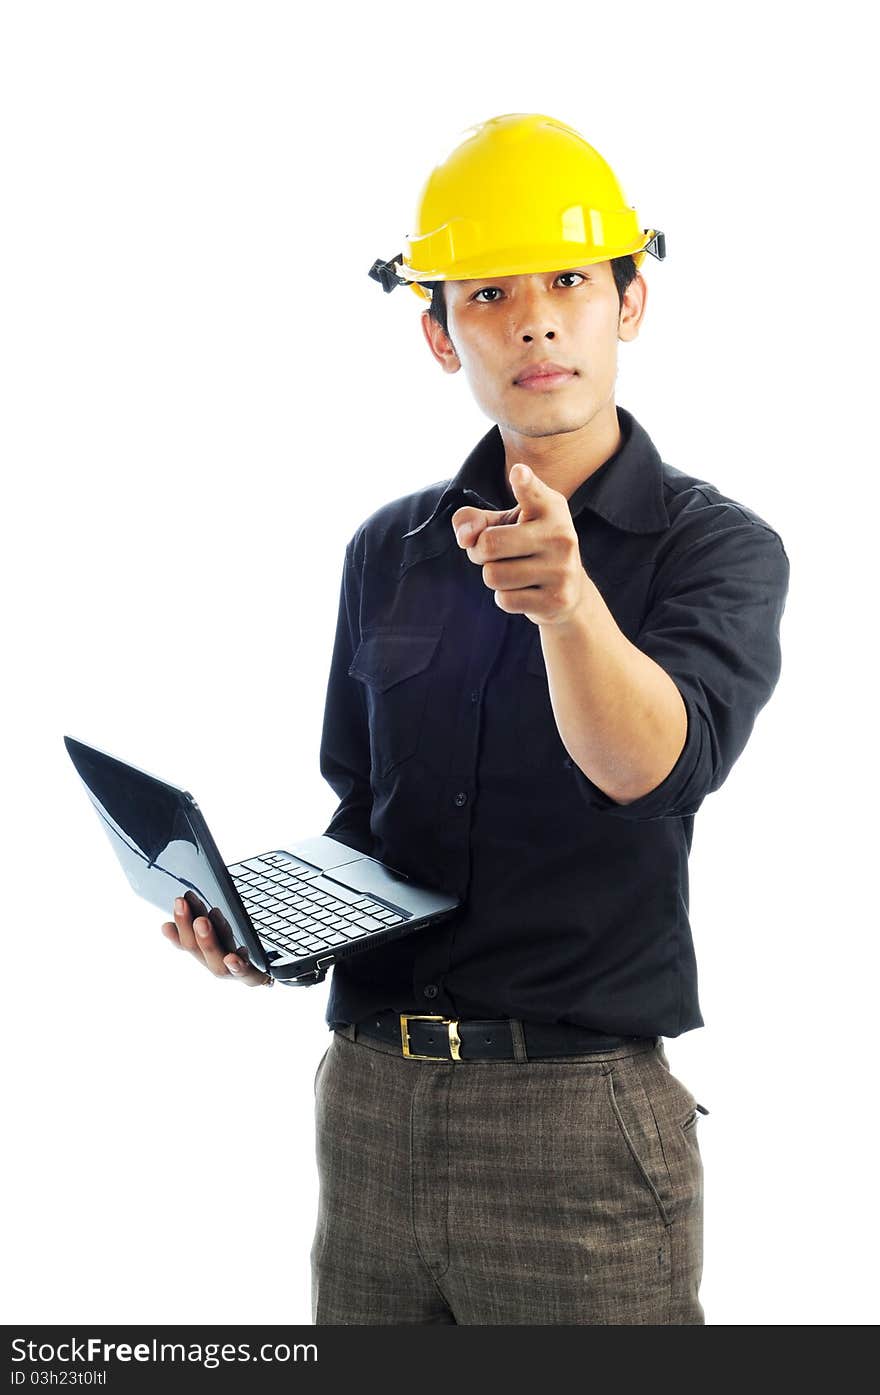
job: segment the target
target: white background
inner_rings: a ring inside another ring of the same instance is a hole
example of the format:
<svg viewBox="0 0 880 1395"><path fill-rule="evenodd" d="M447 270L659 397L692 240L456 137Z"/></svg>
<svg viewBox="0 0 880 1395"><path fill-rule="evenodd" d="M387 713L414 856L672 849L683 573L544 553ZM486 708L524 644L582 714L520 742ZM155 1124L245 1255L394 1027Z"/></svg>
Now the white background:
<svg viewBox="0 0 880 1395"><path fill-rule="evenodd" d="M345 541L379 504L453 473L487 427L461 375L444 376L422 340L415 295L385 296L366 270L400 250L423 178L470 124L507 111L542 111L575 125L611 162L645 225L667 233L667 260L647 259L648 309L638 341L621 347L617 402L637 415L666 459L754 508L782 534L793 567L780 682L731 778L696 816L690 898L705 1028L665 1042L673 1070L712 1112L699 1123L705 1168L704 1305L708 1324L875 1323L873 1205L877 961L874 648L876 228L873 74L856 4L664 5L515 7L499 3L349 10L264 3L29 3L5 4L0 45L4 659L4 1170L5 1322L310 1322L308 1257L316 1208L312 1084L328 1035L322 1018L328 989L259 991L215 980L161 938L161 914L131 893L64 751L68 732L194 791L229 862L324 829L336 802L318 771L318 743Z"/></svg>

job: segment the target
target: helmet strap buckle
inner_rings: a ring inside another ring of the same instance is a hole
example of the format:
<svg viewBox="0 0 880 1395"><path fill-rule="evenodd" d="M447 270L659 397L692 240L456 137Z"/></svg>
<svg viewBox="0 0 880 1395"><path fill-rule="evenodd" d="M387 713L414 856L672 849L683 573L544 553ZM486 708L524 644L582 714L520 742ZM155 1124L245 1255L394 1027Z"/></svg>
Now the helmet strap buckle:
<svg viewBox="0 0 880 1395"><path fill-rule="evenodd" d="M394 268L396 262L401 262L402 252L395 257L387 261L378 258L368 272L369 276L378 281L386 293L393 291L397 286L407 284L405 278L399 277Z"/></svg>

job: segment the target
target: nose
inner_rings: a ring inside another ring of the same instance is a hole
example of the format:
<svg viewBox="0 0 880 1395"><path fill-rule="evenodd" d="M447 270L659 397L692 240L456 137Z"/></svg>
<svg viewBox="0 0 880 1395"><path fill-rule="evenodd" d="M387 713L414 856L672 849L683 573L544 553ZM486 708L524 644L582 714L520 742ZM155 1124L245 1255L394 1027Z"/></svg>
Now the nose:
<svg viewBox="0 0 880 1395"><path fill-rule="evenodd" d="M523 343L530 343L538 339L554 340L555 336L554 321L554 312L551 305L549 294L539 285L523 285L517 320L519 321L518 331L521 335Z"/></svg>

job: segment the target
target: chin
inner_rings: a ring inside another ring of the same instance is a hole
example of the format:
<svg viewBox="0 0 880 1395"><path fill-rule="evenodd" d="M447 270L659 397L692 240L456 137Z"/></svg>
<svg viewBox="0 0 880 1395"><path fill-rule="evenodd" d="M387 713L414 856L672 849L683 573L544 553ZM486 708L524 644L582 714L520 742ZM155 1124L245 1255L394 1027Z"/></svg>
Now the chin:
<svg viewBox="0 0 880 1395"><path fill-rule="evenodd" d="M525 437L544 437L557 434L566 434L580 429L591 419L592 413L582 408L576 411L569 407L565 412L561 410L533 412L527 416L521 416L515 421L510 421L510 429Z"/></svg>

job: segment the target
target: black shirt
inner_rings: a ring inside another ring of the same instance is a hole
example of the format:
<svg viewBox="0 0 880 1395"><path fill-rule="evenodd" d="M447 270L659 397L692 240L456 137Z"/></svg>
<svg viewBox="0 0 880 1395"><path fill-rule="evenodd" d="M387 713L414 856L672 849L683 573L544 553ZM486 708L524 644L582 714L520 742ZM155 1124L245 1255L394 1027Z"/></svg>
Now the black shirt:
<svg viewBox="0 0 880 1395"><path fill-rule="evenodd" d="M687 709L687 740L674 768L659 786L630 804L618 804L592 783L567 754L554 721L538 627L525 616L501 611L479 568L456 543L449 517L464 504L503 510L517 503L505 477L503 440L496 425L480 440L456 476L386 504L361 524L347 545L321 743L320 770L340 800L326 833L466 902L449 920L336 964L325 1019L334 1028L386 1008L464 1018L502 1018L573 1023L612 1034L673 1037L702 1025L688 906L688 863L694 815L706 795L723 784L780 676L779 628L788 587L789 563L779 534L751 510L665 462L633 415L618 406L622 446L575 490L568 501L585 567L624 634L674 679Z"/></svg>

